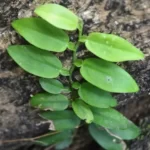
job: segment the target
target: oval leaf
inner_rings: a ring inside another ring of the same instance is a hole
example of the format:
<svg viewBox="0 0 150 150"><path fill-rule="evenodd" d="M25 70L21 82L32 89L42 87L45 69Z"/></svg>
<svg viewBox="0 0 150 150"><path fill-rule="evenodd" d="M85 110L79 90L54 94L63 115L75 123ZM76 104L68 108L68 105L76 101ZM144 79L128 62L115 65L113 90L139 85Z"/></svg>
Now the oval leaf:
<svg viewBox="0 0 150 150"><path fill-rule="evenodd" d="M68 69L64 68L62 68L62 70L60 72L61 75L64 76L69 76L70 75L70 71Z"/></svg>
<svg viewBox="0 0 150 150"><path fill-rule="evenodd" d="M77 67L81 67L83 62L83 60L81 59L77 59L76 61L75 59L74 65Z"/></svg>
<svg viewBox="0 0 150 150"><path fill-rule="evenodd" d="M85 101L88 104L95 107L102 108L106 108L113 107L117 105L117 103L116 99L114 99L111 95L111 94L96 87L89 83L83 83L80 87L78 92L80 97L81 97L81 99Z"/></svg>
<svg viewBox="0 0 150 150"><path fill-rule="evenodd" d="M100 145L107 150L123 150L123 145L119 142L114 142L117 141L119 140L114 137L110 135L104 130L103 129L92 124L89 126L89 131L94 140Z"/></svg>
<svg viewBox="0 0 150 150"><path fill-rule="evenodd" d="M69 50L74 51L76 50L76 44L73 42L69 42L68 47Z"/></svg>
<svg viewBox="0 0 150 150"><path fill-rule="evenodd" d="M69 102L66 96L60 94L58 95L54 95L46 93L42 93L38 94L32 97L30 102L33 107L36 107L41 109L54 111L59 110L63 110L67 108L69 103Z"/></svg>
<svg viewBox="0 0 150 150"><path fill-rule="evenodd" d="M85 44L86 44L87 49L94 54L99 57L106 60L114 62L124 61L131 60L137 60L142 59L144 58L144 54L138 49L130 43L124 39L118 36L111 34L99 33L95 32L97 33L91 33L88 37Z"/></svg>
<svg viewBox="0 0 150 150"><path fill-rule="evenodd" d="M39 82L40 82L41 87L46 91L53 94L58 94L62 92L64 88L61 82L55 79L52 79L40 78Z"/></svg>
<svg viewBox="0 0 150 150"><path fill-rule="evenodd" d="M70 130L66 130L68 131L58 132L51 132L42 137L35 140L35 143L43 146L48 146L59 143L65 140L70 140L68 139L72 138L72 131Z"/></svg>
<svg viewBox="0 0 150 150"><path fill-rule="evenodd" d="M51 53L47 51L44 51L40 49L33 46L25 45L20 45L22 46L17 45L15 46L9 46L7 49L10 56L14 59L16 63L20 66L26 71L30 73L41 77L48 78L53 78L58 76L60 71L62 67L62 65L58 58L54 55Z"/></svg>
<svg viewBox="0 0 150 150"><path fill-rule="evenodd" d="M95 58L89 58L84 61L80 71L83 77L89 82L97 87L110 92L124 93L137 92L139 89L136 83L132 77L124 70L120 67L115 64L99 59Z"/></svg>
<svg viewBox="0 0 150 150"><path fill-rule="evenodd" d="M97 124L106 128L113 129L126 129L128 126L128 121L122 114L115 110L110 108L97 108L93 107L91 108L93 113L94 119L94 121L93 122Z"/></svg>
<svg viewBox="0 0 150 150"><path fill-rule="evenodd" d="M60 5L56 4L47 4L40 6L37 8L36 7L35 13L51 24L59 28L67 30L73 30L77 29L78 25L78 17L72 12L68 9Z"/></svg>
<svg viewBox="0 0 150 150"><path fill-rule="evenodd" d="M74 111L78 117L84 120L86 120L87 123L91 123L93 120L94 119L93 116L92 112L88 106L89 105L87 105L82 101L78 99L72 102L72 107Z"/></svg>
<svg viewBox="0 0 150 150"><path fill-rule="evenodd" d="M42 19L38 18L25 18L17 20L12 23L13 28L22 36L30 43L35 46L42 49L50 51L59 52L65 51L68 46L69 40L69 39L68 35L63 31L51 25Z"/></svg>
<svg viewBox="0 0 150 150"><path fill-rule="evenodd" d="M79 126L80 122L80 119L75 115L73 111L67 110L63 111L59 111L51 112L49 111L40 113L40 116L45 119L50 120L51 120L53 124L53 128L52 126L51 130L58 130L73 129Z"/></svg>
<svg viewBox="0 0 150 150"><path fill-rule="evenodd" d="M73 82L72 84L72 88L78 90L81 85L79 82Z"/></svg>
<svg viewBox="0 0 150 150"><path fill-rule="evenodd" d="M129 140L134 139L139 136L140 132L140 129L134 124L130 121L128 121L128 127L127 128L123 130L119 129L111 129L110 132L122 138L122 139Z"/></svg>

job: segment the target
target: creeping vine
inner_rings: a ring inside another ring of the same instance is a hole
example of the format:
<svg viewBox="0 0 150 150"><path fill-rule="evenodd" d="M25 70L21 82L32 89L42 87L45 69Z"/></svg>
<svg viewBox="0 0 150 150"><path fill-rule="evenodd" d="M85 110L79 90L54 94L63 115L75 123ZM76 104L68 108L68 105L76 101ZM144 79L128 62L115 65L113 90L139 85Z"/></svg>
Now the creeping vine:
<svg viewBox="0 0 150 150"><path fill-rule="evenodd" d="M82 19L66 8L56 4L45 4L35 9L35 13L40 17L23 18L12 22L13 28L25 39L31 44L27 45L12 45L7 48L9 55L13 58L16 63L26 71L34 75L39 77L39 83L45 92L39 93L33 96L30 101L31 106L40 109L41 111L39 115L46 120L51 121L50 129L50 133L35 138L18 140L21 141L26 141L31 140L37 143L45 146L54 145L57 150L66 148L72 143L72 139L75 132L80 126L82 121L89 126L89 132L93 139L105 149L122 150L127 149L124 140L130 140L136 138L140 133L140 129L133 123L116 110L114 108L117 104L117 100L109 93L128 93L137 92L139 88L135 80L123 69L115 63L119 62L144 59L144 55L141 51L126 40L116 35L96 32L90 33L87 35L83 35L84 24ZM54 53L64 52L65 50L72 51L72 61L69 69L64 68L61 61ZM79 59L77 55L78 49L81 44L85 46L88 51L95 55L91 58ZM78 40L75 42L71 42L67 33L78 29ZM77 81L73 78L75 69L79 70L82 79L81 81ZM63 85L59 79L60 76L65 76L68 80L69 85ZM9 140L3 143L11 142Z"/></svg>

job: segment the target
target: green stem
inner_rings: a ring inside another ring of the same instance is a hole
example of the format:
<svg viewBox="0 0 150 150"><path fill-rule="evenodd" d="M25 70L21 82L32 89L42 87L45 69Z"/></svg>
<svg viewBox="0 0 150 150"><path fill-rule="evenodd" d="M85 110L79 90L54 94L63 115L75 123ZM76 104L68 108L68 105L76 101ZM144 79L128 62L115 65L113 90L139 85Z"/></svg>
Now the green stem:
<svg viewBox="0 0 150 150"><path fill-rule="evenodd" d="M73 52L72 65L70 69L70 72L69 81L71 92L71 100L73 101L75 97L76 93L76 91L72 88L73 80L72 81L73 72L76 66L74 64L75 60L76 62L77 57L77 53L76 53L80 45L80 42L78 41L75 48L75 52L74 50Z"/></svg>
<svg viewBox="0 0 150 150"><path fill-rule="evenodd" d="M83 28L83 20L79 18L79 22L78 26L79 36L77 44L76 42L75 50L73 52L72 67L71 65L70 72L69 81L72 86L73 81L72 80L72 74L75 68L74 62L75 62L77 58L76 53L80 45L80 41L79 41L82 36Z"/></svg>
<svg viewBox="0 0 150 150"><path fill-rule="evenodd" d="M72 65L70 69L70 72L69 81L71 85L73 83L72 76L73 72L75 68L74 62L75 62L77 58L77 54L76 54L78 47L79 49L80 42L77 42L75 49L74 53L73 51Z"/></svg>
<svg viewBox="0 0 150 150"><path fill-rule="evenodd" d="M80 43L79 39L81 38L83 30L83 23L82 19L79 19L78 32L79 30L79 37L77 42L75 46L75 48L73 52L72 64L70 69L70 73L69 80L70 87L72 90L72 94L74 90L72 87L73 79L72 81L73 72L76 66L75 67L74 63L77 59L77 51L80 45ZM73 100L73 93L71 97L72 97Z"/></svg>

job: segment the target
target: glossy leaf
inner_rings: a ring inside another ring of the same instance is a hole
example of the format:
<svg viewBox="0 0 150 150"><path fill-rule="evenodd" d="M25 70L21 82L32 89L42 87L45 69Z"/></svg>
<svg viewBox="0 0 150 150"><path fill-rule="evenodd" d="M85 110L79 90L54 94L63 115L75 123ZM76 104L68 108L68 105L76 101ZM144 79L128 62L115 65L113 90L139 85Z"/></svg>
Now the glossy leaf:
<svg viewBox="0 0 150 150"><path fill-rule="evenodd" d="M108 61L117 62L121 61L134 60L144 59L144 55L141 51L126 40L118 36L112 34L108 34L95 32L96 33L91 33L88 37L85 44L86 44L87 49L97 56Z"/></svg>
<svg viewBox="0 0 150 150"><path fill-rule="evenodd" d="M60 61L56 56L51 53L47 51L44 51L40 49L33 46L25 45L17 45L13 46L9 46L7 49L10 56L14 59L16 63L26 71L32 74L45 78L54 78L58 76L60 71L62 67L62 65Z"/></svg>
<svg viewBox="0 0 150 150"><path fill-rule="evenodd" d="M126 129L128 126L128 121L122 114L115 110L110 108L100 108L92 107L91 109L93 113L94 119L94 121L93 122L97 124L106 128L113 129Z"/></svg>
<svg viewBox="0 0 150 150"><path fill-rule="evenodd" d="M12 25L15 30L28 41L28 42L37 47L45 50L57 52L61 52L65 50L66 50L67 47L69 42L69 38L67 34L63 31L51 25L42 19L38 18L22 18L24 19L20 19L13 22Z"/></svg>
<svg viewBox="0 0 150 150"><path fill-rule="evenodd" d="M82 100L88 104L95 107L102 108L106 108L113 107L117 105L117 103L116 99L114 99L111 95L111 94L96 87L89 83L83 83L80 87L78 92L80 97L81 97Z"/></svg>
<svg viewBox="0 0 150 150"><path fill-rule="evenodd" d="M71 92L71 88L67 86L65 87L64 88L62 91L63 94L66 94Z"/></svg>
<svg viewBox="0 0 150 150"><path fill-rule="evenodd" d="M72 84L72 88L77 89L75 90L80 89L78 88L82 85L78 82L73 82Z"/></svg>
<svg viewBox="0 0 150 150"><path fill-rule="evenodd" d="M75 115L73 111L67 110L63 111L59 111L51 112L49 111L40 113L40 116L45 119L50 120L52 121L53 125L51 129L52 130L58 130L73 129L77 127L78 127L78 126L80 123L80 119Z"/></svg>
<svg viewBox="0 0 150 150"><path fill-rule="evenodd" d="M30 104L34 107L35 107L46 110L56 111L56 110L58 111L66 109L68 106L69 102L66 96L60 94L58 95L54 95L47 93L39 93L41 94L37 94L31 98Z"/></svg>
<svg viewBox="0 0 150 150"><path fill-rule="evenodd" d="M68 47L69 50L74 51L76 50L76 44L73 42L69 42Z"/></svg>
<svg viewBox="0 0 150 150"><path fill-rule="evenodd" d="M140 129L134 124L130 121L128 121L128 127L127 128L122 130L120 129L111 129L110 132L122 138L122 139L129 140L134 139L139 136L140 132Z"/></svg>
<svg viewBox="0 0 150 150"><path fill-rule="evenodd" d="M56 144L61 142L65 140L70 140L68 139L72 138L72 131L70 130L66 130L62 132L57 132L59 133L55 132L51 132L45 136L37 139L36 138L35 143L43 146L48 146Z"/></svg>
<svg viewBox="0 0 150 150"><path fill-rule="evenodd" d="M69 76L70 74L69 70L65 68L62 68L60 72L61 75L64 76Z"/></svg>
<svg viewBox="0 0 150 150"><path fill-rule="evenodd" d="M86 120L87 123L91 123L93 120L94 119L93 116L92 112L88 106L88 105L85 104L82 100L78 99L72 102L72 107L74 111L78 117L84 120Z"/></svg>
<svg viewBox="0 0 150 150"><path fill-rule="evenodd" d="M85 43L87 40L88 36L86 35L82 35L79 40L80 42Z"/></svg>
<svg viewBox="0 0 150 150"><path fill-rule="evenodd" d="M74 63L75 66L77 67L81 67L83 62L83 60L81 59L77 59Z"/></svg>
<svg viewBox="0 0 150 150"><path fill-rule="evenodd" d="M89 131L94 140L105 149L108 150L123 150L123 145L114 137L110 135L103 129L95 125L91 124L89 127Z"/></svg>
<svg viewBox="0 0 150 150"><path fill-rule="evenodd" d="M72 141L71 137L70 139L67 139L57 144L55 147L56 150L63 150L67 148L71 145Z"/></svg>
<svg viewBox="0 0 150 150"><path fill-rule="evenodd" d="M89 58L84 61L80 71L83 77L89 82L97 87L102 89L106 91L120 93L124 93L137 92L139 89L136 83L132 77L124 70L120 67L115 64L99 59L95 58Z"/></svg>
<svg viewBox="0 0 150 150"><path fill-rule="evenodd" d="M51 24L59 28L67 30L73 30L77 29L78 25L78 17L72 12L68 9L60 5L56 4L47 4L40 6L37 8L36 7L35 13Z"/></svg>
<svg viewBox="0 0 150 150"><path fill-rule="evenodd" d="M61 93L64 89L63 84L59 81L55 79L40 78L39 82L40 82L41 87L46 91L53 94L57 94Z"/></svg>

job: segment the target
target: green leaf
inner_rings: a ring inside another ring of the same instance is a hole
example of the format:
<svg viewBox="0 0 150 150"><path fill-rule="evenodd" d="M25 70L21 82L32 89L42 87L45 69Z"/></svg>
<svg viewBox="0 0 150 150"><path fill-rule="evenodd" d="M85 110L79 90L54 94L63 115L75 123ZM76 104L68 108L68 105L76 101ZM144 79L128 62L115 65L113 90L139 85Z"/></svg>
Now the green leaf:
<svg viewBox="0 0 150 150"><path fill-rule="evenodd" d="M36 95L32 97L30 102L33 107L35 107L46 110L56 111L56 110L58 111L66 109L68 106L69 102L66 96L60 94L58 95L54 95L47 93L39 93L41 94L36 94Z"/></svg>
<svg viewBox="0 0 150 150"><path fill-rule="evenodd" d="M89 126L89 131L94 140L105 149L108 150L123 150L123 145L119 142L115 142L119 140L114 137L110 135L104 130L103 129L92 124Z"/></svg>
<svg viewBox="0 0 150 150"><path fill-rule="evenodd" d="M136 60L143 59L144 58L144 54L138 49L130 43L124 39L118 36L112 34L108 34L95 32L96 33L91 33L88 37L85 43L88 50L97 56L108 61L116 62L123 61L132 60Z"/></svg>
<svg viewBox="0 0 150 150"><path fill-rule="evenodd" d="M140 133L140 129L134 124L130 121L128 121L128 127L125 129L111 129L110 132L122 138L122 139L129 140L134 139L139 136Z"/></svg>
<svg viewBox="0 0 150 150"><path fill-rule="evenodd" d="M71 88L66 86L65 88L64 86L64 90L63 88L62 93L66 94L71 92Z"/></svg>
<svg viewBox="0 0 150 150"><path fill-rule="evenodd" d="M28 41L28 42L37 47L45 50L57 52L61 52L65 50L66 50L67 47L69 42L69 38L67 34L63 31L51 25L42 19L38 18L22 18L24 19L20 19L13 22L12 25L15 30Z"/></svg>
<svg viewBox="0 0 150 150"><path fill-rule="evenodd" d="M70 139L67 139L57 144L55 147L56 150L63 150L67 148L71 145L72 141L71 137Z"/></svg>
<svg viewBox="0 0 150 150"><path fill-rule="evenodd" d="M76 44L73 42L69 42L68 47L69 50L74 51L76 50Z"/></svg>
<svg viewBox="0 0 150 150"><path fill-rule="evenodd" d="M64 88L63 84L59 81L55 79L40 78L39 82L40 82L41 87L46 91L53 94L57 94L61 93L64 89Z"/></svg>
<svg viewBox="0 0 150 150"><path fill-rule="evenodd" d="M86 35L82 35L79 40L80 42L85 43L87 39L88 36Z"/></svg>
<svg viewBox="0 0 150 150"><path fill-rule="evenodd" d="M80 97L81 97L81 99L85 101L88 104L92 106L102 108L106 108L113 107L117 105L117 103L116 99L114 99L111 95L111 94L96 87L89 83L83 83L80 87L78 92Z"/></svg>
<svg viewBox="0 0 150 150"><path fill-rule="evenodd" d="M81 59L77 59L76 61L75 59L74 65L77 67L81 67L83 62L83 60Z"/></svg>
<svg viewBox="0 0 150 150"><path fill-rule="evenodd" d="M76 99L76 100L72 102L72 106L74 111L78 117L84 120L86 120L87 123L91 123L93 120L94 119L93 116L92 112L88 106L88 105L85 104L82 100L78 99Z"/></svg>
<svg viewBox="0 0 150 150"><path fill-rule="evenodd" d="M47 51L44 51L40 49L33 46L25 45L16 45L14 46L9 46L7 49L10 56L14 59L16 63L20 66L26 71L32 74L45 78L54 78L58 76L60 71L62 67L62 65L60 61L56 56L51 53Z"/></svg>
<svg viewBox="0 0 150 150"><path fill-rule="evenodd" d="M77 89L75 90L80 89L78 88L82 85L78 82L73 82L72 84L72 88Z"/></svg>
<svg viewBox="0 0 150 150"><path fill-rule="evenodd" d="M50 130L58 130L73 129L79 126L80 122L80 119L75 115L73 111L67 110L63 111L59 111L51 112L49 111L40 113L40 116L45 119L50 120L52 121L53 125L52 129Z"/></svg>
<svg viewBox="0 0 150 150"><path fill-rule="evenodd" d="M56 144L61 142L65 140L70 140L68 139L72 138L72 131L70 130L66 130L62 132L51 132L46 135L46 136L39 138L35 140L35 143L43 146L48 146Z"/></svg>
<svg viewBox="0 0 150 150"><path fill-rule="evenodd" d="M136 83L132 77L124 70L120 67L115 64L99 59L95 58L89 58L84 61L80 70L81 73L84 78L89 82L97 87L110 92L123 93L137 92L139 89Z"/></svg>
<svg viewBox="0 0 150 150"><path fill-rule="evenodd" d="M78 23L79 36L79 39L81 37L83 33L83 29L84 23L82 19L83 18L79 18Z"/></svg>
<svg viewBox="0 0 150 150"><path fill-rule="evenodd" d="M47 4L40 6L37 8L36 7L35 13L51 24L59 28L67 30L73 30L77 29L78 25L78 17L72 12L68 9L60 5L56 4Z"/></svg>
<svg viewBox="0 0 150 150"><path fill-rule="evenodd" d="M110 108L100 108L92 107L91 109L93 113L94 119L94 121L93 122L97 124L106 128L113 129L126 129L128 126L128 121L122 114L115 110Z"/></svg>
<svg viewBox="0 0 150 150"><path fill-rule="evenodd" d="M70 74L69 70L65 68L63 68L60 70L60 74L63 76L69 76Z"/></svg>

